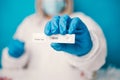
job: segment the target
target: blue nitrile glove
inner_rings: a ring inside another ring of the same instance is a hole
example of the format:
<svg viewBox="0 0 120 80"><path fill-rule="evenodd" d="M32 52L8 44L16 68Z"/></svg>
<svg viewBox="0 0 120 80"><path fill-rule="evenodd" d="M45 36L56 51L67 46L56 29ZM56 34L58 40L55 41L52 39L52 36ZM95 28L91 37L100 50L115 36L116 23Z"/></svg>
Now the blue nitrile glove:
<svg viewBox="0 0 120 80"><path fill-rule="evenodd" d="M68 15L62 15L64 16L59 17L61 16L56 16L51 19L53 20L51 20L46 24L45 29L44 31L46 35L50 36L55 34L59 34L63 35L68 34L75 34L75 44L71 44L59 43L53 43L52 42L51 47L58 51L63 51L74 55L81 56L86 54L91 50L92 46L92 41L88 30L85 24L77 17L71 19Z"/></svg>
<svg viewBox="0 0 120 80"><path fill-rule="evenodd" d="M12 40L8 46L8 51L9 55L15 58L18 58L23 55L25 51L24 48L24 42L22 42L18 40Z"/></svg>

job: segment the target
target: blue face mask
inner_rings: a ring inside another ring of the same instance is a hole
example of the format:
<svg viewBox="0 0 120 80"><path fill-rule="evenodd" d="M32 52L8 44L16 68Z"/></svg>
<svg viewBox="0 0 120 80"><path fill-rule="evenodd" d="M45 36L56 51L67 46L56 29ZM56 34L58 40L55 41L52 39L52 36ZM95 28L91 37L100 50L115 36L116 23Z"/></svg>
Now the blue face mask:
<svg viewBox="0 0 120 80"><path fill-rule="evenodd" d="M42 0L42 7L44 11L47 15L54 16L59 14L65 7L65 0Z"/></svg>

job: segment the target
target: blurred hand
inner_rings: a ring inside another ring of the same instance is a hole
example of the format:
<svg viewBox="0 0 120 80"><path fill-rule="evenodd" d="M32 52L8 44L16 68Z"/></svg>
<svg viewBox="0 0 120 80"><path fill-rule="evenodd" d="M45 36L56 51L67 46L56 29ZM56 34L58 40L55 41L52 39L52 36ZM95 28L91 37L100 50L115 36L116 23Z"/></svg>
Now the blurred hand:
<svg viewBox="0 0 120 80"><path fill-rule="evenodd" d="M24 48L24 42L22 42L18 40L12 40L8 46L8 51L9 55L13 57L18 58L23 55L25 51Z"/></svg>
<svg viewBox="0 0 120 80"><path fill-rule="evenodd" d="M77 17L71 18L67 15L62 15L64 16L56 16L51 19L53 20L51 20L46 24L45 29L44 31L47 36L49 36L57 34L65 35L66 34L75 34L75 44L71 44L53 43L51 45L52 48L58 51L63 51L74 55L81 56L86 54L90 51L92 47L92 43L90 35L88 30L85 24Z"/></svg>

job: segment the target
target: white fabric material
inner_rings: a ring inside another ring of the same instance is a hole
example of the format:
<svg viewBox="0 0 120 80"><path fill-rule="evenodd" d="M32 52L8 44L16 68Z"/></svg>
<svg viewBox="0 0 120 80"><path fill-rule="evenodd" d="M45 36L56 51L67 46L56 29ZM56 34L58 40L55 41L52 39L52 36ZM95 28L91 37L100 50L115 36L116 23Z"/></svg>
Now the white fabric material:
<svg viewBox="0 0 120 80"><path fill-rule="evenodd" d="M5 69L20 69L24 67L25 67L25 66L27 63L29 56L26 52L23 56L22 56L19 58L13 58L9 56L8 52L8 48L5 48L3 51L2 65Z"/></svg>
<svg viewBox="0 0 120 80"><path fill-rule="evenodd" d="M103 69L98 71L96 76L96 80L119 80L120 78L120 68L110 67L112 66L108 67L107 69Z"/></svg>
<svg viewBox="0 0 120 80"><path fill-rule="evenodd" d="M72 17L80 17L80 18L87 26L90 32L90 34L92 38L93 43L93 47L92 49L87 55L79 57L73 55L60 51L61 52L56 51L50 47L50 43L36 43L32 42L32 34L35 33L44 33L44 27L46 23L48 20L43 19L39 19L38 15L36 14L34 14L26 18L18 28L18 29L13 37L19 39L25 42L26 50L25 48L26 52L25 54L27 54L30 56L27 70L32 70L36 72L37 73L36 77L38 78L38 76L40 80L90 80L93 72L98 70L105 62L106 54L106 43L104 35L102 31L98 25L90 18L82 13L75 13L70 16ZM5 50L7 51L3 51L3 55L4 54L2 58L3 70L11 65L13 65L12 61L15 63L16 62L14 65L18 64L18 61L16 60L14 61L7 57L4 56L9 53L6 52L8 52L6 48ZM23 61L19 59L17 60L20 60L19 65L24 65L23 64L22 62L27 62L29 58L25 57L20 57L27 61ZM82 73L83 71L85 75L84 76L80 76L81 71ZM20 67L18 66L14 66L15 68ZM11 62L7 61L10 60ZM21 66L22 69L23 66ZM25 56L24 54L23 56ZM39 73L39 77L38 75ZM7 65L4 65L5 64Z"/></svg>
<svg viewBox="0 0 120 80"><path fill-rule="evenodd" d="M39 78L35 76L38 75L34 73L36 72L32 71L20 70L17 70L17 75L15 70L14 72L13 69L11 72L7 70L4 70L0 71L0 77L5 77L12 78L12 80L39 80ZM97 72L94 80L119 80L120 78L120 69L115 68L111 67L107 68L109 69L102 69L98 71ZM27 76L31 76L32 77L27 77ZM24 73L27 75L22 74Z"/></svg>

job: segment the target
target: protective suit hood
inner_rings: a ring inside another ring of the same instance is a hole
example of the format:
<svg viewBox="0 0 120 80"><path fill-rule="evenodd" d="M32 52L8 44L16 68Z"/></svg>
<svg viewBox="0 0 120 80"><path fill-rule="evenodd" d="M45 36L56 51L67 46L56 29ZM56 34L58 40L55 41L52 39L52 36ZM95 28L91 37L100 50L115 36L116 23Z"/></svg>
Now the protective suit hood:
<svg viewBox="0 0 120 80"><path fill-rule="evenodd" d="M66 6L65 9L59 14L71 14L73 10L73 1L71 0L65 0L66 2ZM36 4L35 2L36 8L36 12L40 17L45 18L46 16L42 8L42 4L41 6L42 0L36 0Z"/></svg>

